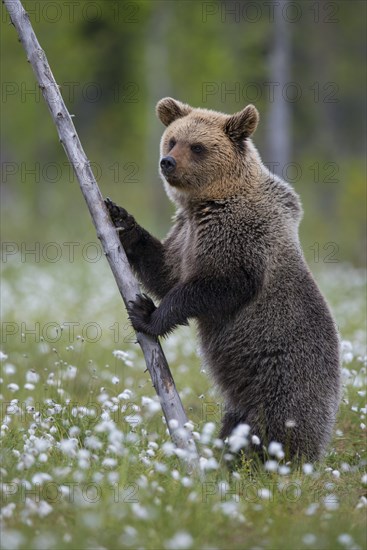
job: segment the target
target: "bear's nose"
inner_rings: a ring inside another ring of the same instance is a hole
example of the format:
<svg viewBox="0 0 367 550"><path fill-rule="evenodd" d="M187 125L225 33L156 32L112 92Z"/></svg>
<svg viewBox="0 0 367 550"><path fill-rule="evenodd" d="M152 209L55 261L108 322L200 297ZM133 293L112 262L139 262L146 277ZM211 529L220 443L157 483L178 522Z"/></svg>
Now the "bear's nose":
<svg viewBox="0 0 367 550"><path fill-rule="evenodd" d="M173 172L176 167L176 163L175 159L171 156L166 156L161 159L160 164L162 170L164 174L168 174L172 172Z"/></svg>

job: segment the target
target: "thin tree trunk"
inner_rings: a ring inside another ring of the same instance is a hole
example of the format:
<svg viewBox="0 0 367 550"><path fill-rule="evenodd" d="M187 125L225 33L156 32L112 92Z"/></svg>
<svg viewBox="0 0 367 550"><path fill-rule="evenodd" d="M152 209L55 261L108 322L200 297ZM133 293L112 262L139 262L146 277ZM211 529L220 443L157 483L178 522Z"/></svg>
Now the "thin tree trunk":
<svg viewBox="0 0 367 550"><path fill-rule="evenodd" d="M145 34L145 50L146 100L146 105L149 112L154 112L155 106L160 98L172 95L171 79L169 75L167 33L171 25L172 13L172 7L160 2L152 2L151 11ZM145 173L150 175L157 174L156 180L158 184L158 177L156 151L162 132L160 123L156 118L147 124L145 143ZM162 185L155 185L150 196L150 204L154 206L155 221L160 231L164 228L161 220L168 219L168 209L164 200L164 191Z"/></svg>
<svg viewBox="0 0 367 550"><path fill-rule="evenodd" d="M285 172L290 158L290 129L291 119L290 106L286 96L290 73L290 31L289 27L290 23L286 21L286 11L288 0L274 1L274 16L272 48L269 61L270 76L271 86L274 87L274 97L270 103L270 107L267 119L268 125L268 140L267 144L268 162L271 170L281 177L285 177L284 170Z"/></svg>
<svg viewBox="0 0 367 550"><path fill-rule="evenodd" d="M76 131L70 115L65 105L45 55L34 33L28 16L19 0L3 0L25 50L53 119L56 125L59 137L68 158L75 172L105 254L109 263L125 305L139 294L139 286L130 268L128 261L104 203L103 199ZM199 466L198 453L190 432L185 427L187 418L168 365L159 342L155 339L142 333L137 333L137 340L141 347L156 391L159 397L172 439L177 446L187 452L183 453L190 470L197 470Z"/></svg>

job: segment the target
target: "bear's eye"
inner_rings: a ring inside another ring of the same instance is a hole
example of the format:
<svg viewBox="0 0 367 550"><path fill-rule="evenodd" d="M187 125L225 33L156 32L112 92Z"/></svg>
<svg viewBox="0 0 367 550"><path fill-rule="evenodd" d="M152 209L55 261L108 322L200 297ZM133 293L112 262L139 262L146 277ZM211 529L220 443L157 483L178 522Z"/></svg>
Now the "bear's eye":
<svg viewBox="0 0 367 550"><path fill-rule="evenodd" d="M203 152L204 150L204 146L200 144L194 144L192 145L191 146L191 151L197 154L199 154Z"/></svg>
<svg viewBox="0 0 367 550"><path fill-rule="evenodd" d="M176 144L176 140L173 138L172 137L169 141L168 146L170 151Z"/></svg>

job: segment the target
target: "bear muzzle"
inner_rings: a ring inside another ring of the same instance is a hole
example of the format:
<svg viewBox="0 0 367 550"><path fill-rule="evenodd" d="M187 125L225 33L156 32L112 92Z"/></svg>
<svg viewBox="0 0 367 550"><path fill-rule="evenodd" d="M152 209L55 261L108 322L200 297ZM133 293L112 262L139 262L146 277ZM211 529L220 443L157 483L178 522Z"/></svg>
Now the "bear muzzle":
<svg viewBox="0 0 367 550"><path fill-rule="evenodd" d="M171 156L166 156L161 159L160 164L160 165L162 172L165 176L168 175L172 174L175 170L177 165L176 160Z"/></svg>

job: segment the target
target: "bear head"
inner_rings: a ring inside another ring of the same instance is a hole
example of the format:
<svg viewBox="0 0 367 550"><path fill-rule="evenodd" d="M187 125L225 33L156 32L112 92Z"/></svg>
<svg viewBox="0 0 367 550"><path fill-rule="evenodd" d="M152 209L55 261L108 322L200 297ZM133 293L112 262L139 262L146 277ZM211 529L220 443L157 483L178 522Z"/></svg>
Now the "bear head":
<svg viewBox="0 0 367 550"><path fill-rule="evenodd" d="M220 199L241 192L255 180L261 162L257 152L250 139L257 126L259 119L259 113L253 105L249 105L236 114L229 115L206 109L195 108L171 98L164 98L158 102L156 109L159 118L166 128L161 140L160 173L169 196L175 202L182 202L185 198L202 199Z"/></svg>

